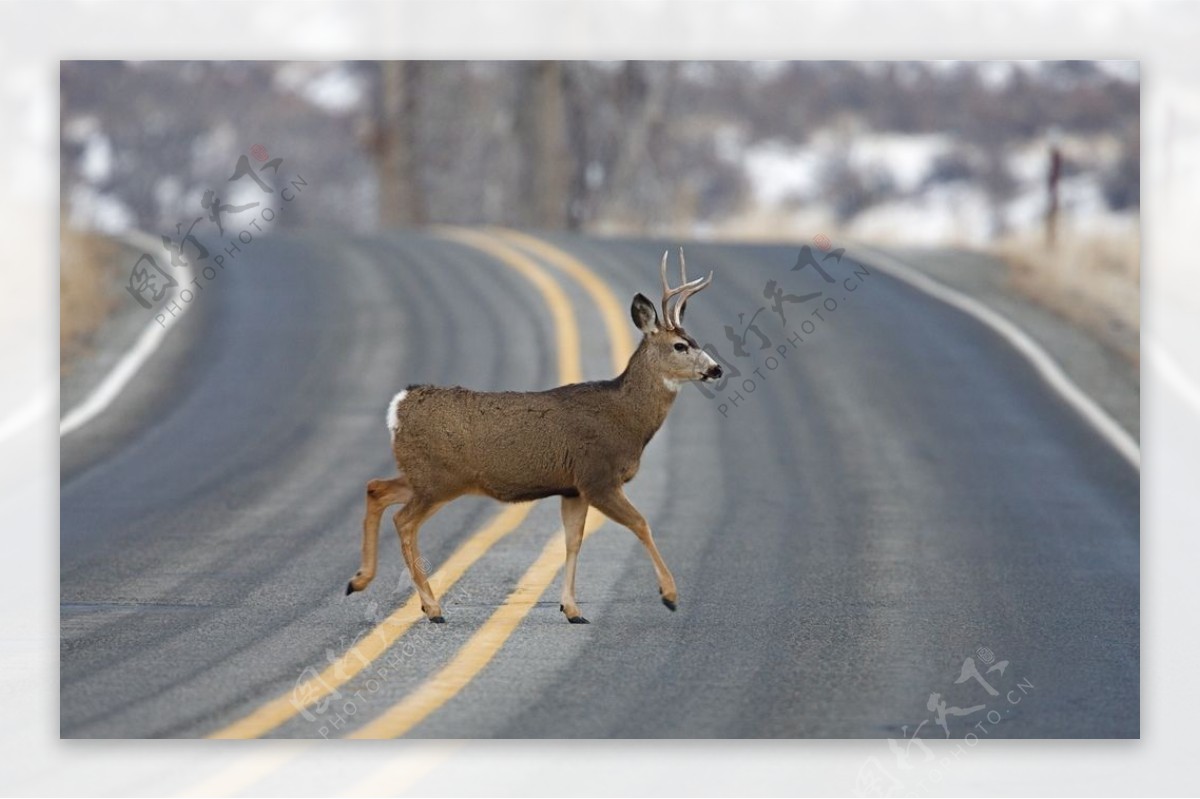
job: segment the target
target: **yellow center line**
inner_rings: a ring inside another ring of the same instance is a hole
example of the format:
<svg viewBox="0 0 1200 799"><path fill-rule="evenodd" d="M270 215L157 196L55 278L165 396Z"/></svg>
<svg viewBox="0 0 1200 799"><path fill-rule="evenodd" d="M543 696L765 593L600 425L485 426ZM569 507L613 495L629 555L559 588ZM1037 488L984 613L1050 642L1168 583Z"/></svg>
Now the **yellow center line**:
<svg viewBox="0 0 1200 799"><path fill-rule="evenodd" d="M216 739L242 739L260 737L286 722L308 707L324 699L360 673L383 654L417 622L424 618L419 596L413 593L404 604L381 622L357 644L317 675L297 685L290 691L260 706L249 714L207 736ZM518 527L532 509L532 503L506 506L482 528L461 545L429 579L432 589L440 595L455 584L469 568L498 541Z"/></svg>
<svg viewBox="0 0 1200 799"><path fill-rule="evenodd" d="M565 557L565 536L560 528L503 603L462 647L451 661L436 674L380 716L345 737L363 739L394 738L405 734L456 695L494 658L518 625L536 604L563 565ZM593 510L589 514L585 535L602 526L608 519Z"/></svg>
<svg viewBox="0 0 1200 799"><path fill-rule="evenodd" d="M578 282L588 294L600 312L609 338L614 375L623 371L635 347L628 307L621 303L604 280L581 261L568 252L544 240L516 230L504 228L489 228L489 230L541 258L552 266L565 273Z"/></svg>
<svg viewBox="0 0 1200 799"><path fill-rule="evenodd" d="M537 559L529 568L503 603L458 651L448 664L381 715L345 737L360 739L394 738L406 734L459 693L489 664L556 577L565 562L565 537L561 527L544 547ZM614 333L619 317L619 306L608 287L585 266L571 256L547 243L512 230L507 236L570 274L575 272L586 273L593 279L580 281L601 310L610 333L613 359L619 372L625 365L622 349L632 351L628 336ZM501 246L472 231L469 236L459 236L458 240L501 258L525 257L510 248ZM585 538L608 520L595 509L590 509L585 527ZM537 264L530 262L529 266L541 272Z"/></svg>
<svg viewBox="0 0 1200 799"><path fill-rule="evenodd" d="M367 634L362 640L318 674L296 685L291 690L260 706L247 715L207 736L216 739L241 739L261 737L298 715L308 707L329 697L380 657L416 623L424 618L418 594L413 593L406 602ZM525 254L484 234L462 228L439 228L442 237L483 251L516 271L535 285L551 312L557 341L558 378L563 384L582 380L579 328L569 299L557 282ZM505 506L488 524L460 546L429 579L435 593L442 595L459 580L465 572L497 542L517 527L531 511L532 503Z"/></svg>
<svg viewBox="0 0 1200 799"><path fill-rule="evenodd" d="M562 384L580 382L582 378L579 329L572 306L564 290L542 267L524 253L489 235L470 229L450 227L438 227L433 230L444 238L455 241L483 252L499 260L527 278L542 294L551 311L558 342L558 379Z"/></svg>

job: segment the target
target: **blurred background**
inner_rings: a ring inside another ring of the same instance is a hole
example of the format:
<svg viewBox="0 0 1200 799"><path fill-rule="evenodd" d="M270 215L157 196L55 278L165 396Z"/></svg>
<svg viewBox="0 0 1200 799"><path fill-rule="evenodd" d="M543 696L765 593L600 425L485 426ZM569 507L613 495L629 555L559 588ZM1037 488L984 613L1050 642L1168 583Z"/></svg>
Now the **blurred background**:
<svg viewBox="0 0 1200 799"><path fill-rule="evenodd" d="M734 62L625 61L583 62L171 62L75 61L61 64L62 342L65 365L116 299L106 272L116 259L106 236L137 228L159 235L201 212L204 191L227 182L233 164L257 142L321 188L281 217L273 229L320 226L359 231L430 223L493 224L614 234L668 234L689 238L804 239L816 233L894 245L976 248L998 255L1029 295L1099 329L1117 328L1132 359L1137 357L1139 250L1139 66L1131 61Z"/></svg>
<svg viewBox="0 0 1200 799"><path fill-rule="evenodd" d="M61 190L63 237L64 364L115 300L104 272L115 259L107 236L133 229L169 233L202 207L204 191L227 180L233 163L257 142L321 188L278 220L277 228L320 226L360 231L430 223L495 224L616 234L669 234L690 238L803 239L816 233L888 244L979 248L999 255L1028 294L1101 326L1137 335L1139 260L1139 68L1129 61L917 62L165 62L73 62L61 64Z"/></svg>
<svg viewBox="0 0 1200 799"><path fill-rule="evenodd" d="M289 225L324 224L353 229L425 223L490 223L567 229L776 237L805 235L815 227L903 242L982 245L1036 229L1044 220L1052 152L1060 153L1060 201L1074 231L1136 233L1139 198L1139 79L1137 62L627 62L65 62L62 66L62 193L72 226L103 231L172 225L253 141L261 140L317 178L324 189Z"/></svg>

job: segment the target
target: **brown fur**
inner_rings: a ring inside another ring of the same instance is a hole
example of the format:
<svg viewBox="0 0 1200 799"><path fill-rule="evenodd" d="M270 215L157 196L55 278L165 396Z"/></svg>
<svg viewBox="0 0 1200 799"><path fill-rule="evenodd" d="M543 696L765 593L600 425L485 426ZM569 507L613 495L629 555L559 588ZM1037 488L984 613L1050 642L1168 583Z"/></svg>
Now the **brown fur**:
<svg viewBox="0 0 1200 799"><path fill-rule="evenodd" d="M644 448L665 421L683 381L716 378L721 370L680 327L661 326L650 302L639 294L631 308L634 321L646 334L622 374L610 380L573 384L538 392L478 392L458 387L411 386L389 423L394 428L393 451L400 475L390 480L374 480L368 483L362 566L351 581L346 593L364 589L373 579L376 567L379 518L387 504L407 503L395 518L403 553L429 619L441 622L441 611L421 568L417 540L418 527L439 507L465 494L482 494L503 502L520 502L561 495L568 553L562 608L571 622L584 622L574 601L574 571L588 506L634 531L650 553L664 603L673 610L677 596L674 581L654 544L649 527L625 496L621 486L636 476ZM674 348L680 343L688 345L683 353Z"/></svg>
<svg viewBox="0 0 1200 799"><path fill-rule="evenodd" d="M397 409L399 425L394 442L395 461L417 493L448 500L465 493L480 493L505 502L519 502L555 495L576 495L629 481L637 472L642 450L666 418L676 395L652 375L638 374L636 355L633 375L629 371L612 380L568 385L541 392L480 393L460 388L414 387Z"/></svg>

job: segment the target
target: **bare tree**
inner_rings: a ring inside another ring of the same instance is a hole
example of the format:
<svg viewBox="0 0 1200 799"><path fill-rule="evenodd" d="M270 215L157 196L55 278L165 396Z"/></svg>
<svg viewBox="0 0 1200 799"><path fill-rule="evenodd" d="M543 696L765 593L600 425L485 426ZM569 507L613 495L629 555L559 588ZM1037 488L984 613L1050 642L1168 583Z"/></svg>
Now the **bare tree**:
<svg viewBox="0 0 1200 799"><path fill-rule="evenodd" d="M523 223L536 227L556 229L568 226L572 167L567 139L563 68L561 62L543 61L522 64L515 129L522 155L520 203Z"/></svg>
<svg viewBox="0 0 1200 799"><path fill-rule="evenodd" d="M628 203L631 198L637 199L637 185L642 170L652 167L651 143L664 127L668 95L678 73L678 62L668 62L655 74L646 62L626 62L619 82L617 103L625 126L611 171L612 176L607 185L607 199L610 204L616 202Z"/></svg>
<svg viewBox="0 0 1200 799"><path fill-rule="evenodd" d="M419 90L422 66L420 62L404 61L380 62L376 77L372 116L368 126L369 148L377 164L379 183L380 222L385 228L421 224L428 220L421 187L417 145L417 126L419 118Z"/></svg>

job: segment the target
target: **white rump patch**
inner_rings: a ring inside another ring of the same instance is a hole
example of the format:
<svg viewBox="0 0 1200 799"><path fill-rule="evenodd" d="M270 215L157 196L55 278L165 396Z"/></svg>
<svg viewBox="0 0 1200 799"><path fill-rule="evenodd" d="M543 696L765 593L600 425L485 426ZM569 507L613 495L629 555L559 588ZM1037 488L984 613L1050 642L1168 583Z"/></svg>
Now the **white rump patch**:
<svg viewBox="0 0 1200 799"><path fill-rule="evenodd" d="M681 381L670 379L672 378L663 377L663 383L666 388L671 391L676 393L680 390Z"/></svg>
<svg viewBox="0 0 1200 799"><path fill-rule="evenodd" d="M394 437L398 430L399 424L397 413L399 404L406 398L408 391L402 390L394 396L389 404L387 413L386 422L389 429Z"/></svg>

